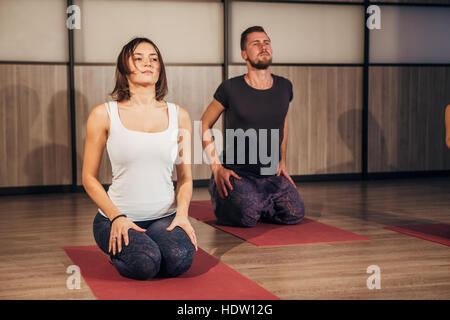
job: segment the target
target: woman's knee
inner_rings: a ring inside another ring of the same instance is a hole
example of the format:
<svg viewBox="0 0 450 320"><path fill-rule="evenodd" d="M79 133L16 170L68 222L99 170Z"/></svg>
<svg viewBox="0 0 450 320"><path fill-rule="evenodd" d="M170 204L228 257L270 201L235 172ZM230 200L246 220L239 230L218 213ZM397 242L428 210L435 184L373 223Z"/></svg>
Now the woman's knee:
<svg viewBox="0 0 450 320"><path fill-rule="evenodd" d="M93 231L94 238L98 246L104 253L108 253L109 242L110 234L110 221L99 213L98 212L94 219L93 223L93 227L92 231Z"/></svg>
<svg viewBox="0 0 450 320"><path fill-rule="evenodd" d="M129 243L127 247L123 242L121 252L112 257L111 261L121 275L130 278L141 280L146 280L154 277L159 272L162 258L161 253L157 245L143 233L137 234L139 232L134 230L129 230Z"/></svg>
<svg viewBox="0 0 450 320"><path fill-rule="evenodd" d="M175 277L180 275L186 272L191 266L193 262L194 254L194 247L190 241L189 237L185 235L182 240L176 244L172 243L171 247L162 246L162 268L161 272L163 276L168 277Z"/></svg>
<svg viewBox="0 0 450 320"><path fill-rule="evenodd" d="M111 261L121 275L125 277L134 279L139 280L147 280L152 278L156 276L160 269L160 258L154 255L150 255L145 252L130 252L125 256L117 257L112 257Z"/></svg>
<svg viewBox="0 0 450 320"><path fill-rule="evenodd" d="M173 251L176 251L170 260L170 264L167 265L166 275L170 277L176 277L184 273L189 270L193 263L194 251L193 246L190 248L181 248L183 249L178 248Z"/></svg>

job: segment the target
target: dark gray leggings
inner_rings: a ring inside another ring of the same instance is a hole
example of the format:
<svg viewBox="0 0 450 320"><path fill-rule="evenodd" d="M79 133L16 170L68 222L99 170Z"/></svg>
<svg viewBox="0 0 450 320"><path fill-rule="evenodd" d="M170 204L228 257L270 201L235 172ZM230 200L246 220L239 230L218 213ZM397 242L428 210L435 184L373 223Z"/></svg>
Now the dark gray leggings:
<svg viewBox="0 0 450 320"><path fill-rule="evenodd" d="M182 274L188 270L192 264L194 253L194 247L189 238L183 229L177 226L171 231L165 230L170 224L175 216L175 214L160 219L137 222L133 222L147 232L141 232L131 229L128 230L129 243L126 247L122 238L122 252L114 254L108 253L111 225L110 220L99 213L96 214L93 224L93 229L94 237L98 245L103 252L110 255L110 261L122 276L129 278L140 280L144 280L156 277L175 277Z"/></svg>
<svg viewBox="0 0 450 320"><path fill-rule="evenodd" d="M304 204L296 188L291 184L287 178L282 175L264 176L260 177L238 173L242 179L237 179L232 176L230 178L230 182L233 188L225 199L219 197L213 174L210 179L209 190L214 211L217 218L217 224L242 227L254 227L258 221L280 224L292 225L300 223L303 219L305 215L305 211Z"/></svg>

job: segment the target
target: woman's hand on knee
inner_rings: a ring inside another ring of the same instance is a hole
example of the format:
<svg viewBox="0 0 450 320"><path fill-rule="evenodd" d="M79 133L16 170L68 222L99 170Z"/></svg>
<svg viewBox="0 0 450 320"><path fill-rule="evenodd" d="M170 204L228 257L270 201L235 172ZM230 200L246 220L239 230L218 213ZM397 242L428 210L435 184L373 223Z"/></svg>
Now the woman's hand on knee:
<svg viewBox="0 0 450 320"><path fill-rule="evenodd" d="M197 251L198 249L197 240L195 232L187 216L182 216L176 215L171 224L166 229L167 231L171 231L177 226L178 226L184 230L190 239L196 250Z"/></svg>
<svg viewBox="0 0 450 320"><path fill-rule="evenodd" d="M109 246L108 252L112 252L114 256L116 253L116 248L119 253L122 251L122 236L126 247L129 243L128 230L133 229L140 232L145 232L146 230L139 227L129 219L125 217L119 217L112 223L110 235Z"/></svg>

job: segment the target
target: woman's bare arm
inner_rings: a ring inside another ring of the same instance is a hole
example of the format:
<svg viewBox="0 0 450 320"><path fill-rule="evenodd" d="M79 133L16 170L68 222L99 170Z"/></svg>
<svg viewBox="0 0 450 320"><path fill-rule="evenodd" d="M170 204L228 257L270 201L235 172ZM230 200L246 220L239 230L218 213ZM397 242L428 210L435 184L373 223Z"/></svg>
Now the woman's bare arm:
<svg viewBox="0 0 450 320"><path fill-rule="evenodd" d="M98 173L103 153L105 148L108 135L109 125L109 119L104 103L95 107L91 112L87 120L86 135L82 173L82 182L86 191L91 198L104 213L112 220L113 218L121 213L108 196L102 185L98 179Z"/></svg>
<svg viewBox="0 0 450 320"><path fill-rule="evenodd" d="M189 221L188 214L189 205L192 197L193 188L191 166L191 146L192 126L190 117L187 111L180 107L179 114L178 125L179 129L178 142L179 149L176 163L177 181L176 195L177 203L177 213L170 226L165 230L172 231L177 225L185 231L196 250L198 250L197 239L193 228Z"/></svg>
<svg viewBox="0 0 450 320"><path fill-rule="evenodd" d="M179 135L178 140L179 150L176 167L177 177L177 184L176 193L177 197L178 213L187 216L190 201L191 201L193 189L191 162L191 151L192 129L191 119L187 111L180 107L179 114Z"/></svg>

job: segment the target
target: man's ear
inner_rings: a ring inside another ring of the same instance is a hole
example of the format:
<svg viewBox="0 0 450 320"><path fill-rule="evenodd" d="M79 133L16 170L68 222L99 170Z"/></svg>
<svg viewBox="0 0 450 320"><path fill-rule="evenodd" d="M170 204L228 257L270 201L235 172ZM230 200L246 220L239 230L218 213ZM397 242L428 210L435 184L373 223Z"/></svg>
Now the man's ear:
<svg viewBox="0 0 450 320"><path fill-rule="evenodd" d="M246 51L245 50L241 50L241 57L246 61L248 56L247 55Z"/></svg>

